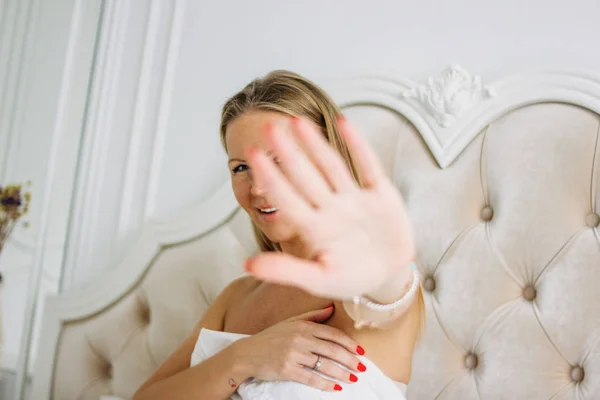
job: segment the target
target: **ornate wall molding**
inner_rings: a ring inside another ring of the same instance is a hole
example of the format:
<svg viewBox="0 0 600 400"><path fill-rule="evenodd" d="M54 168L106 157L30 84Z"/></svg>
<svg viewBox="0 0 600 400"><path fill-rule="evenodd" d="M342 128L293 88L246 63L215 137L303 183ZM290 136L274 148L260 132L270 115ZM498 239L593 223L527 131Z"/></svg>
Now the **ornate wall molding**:
<svg viewBox="0 0 600 400"><path fill-rule="evenodd" d="M11 335L19 337L17 342L11 343L12 351L20 344L16 378L17 395L23 392L29 358L35 357L35 352L30 352L32 341L39 333L39 316L38 307L46 295L56 293L62 262L68 217L70 210L73 180L80 139L81 127L85 108L90 69L92 62L96 31L102 0L67 0L60 2L48 0L34 0L32 8L32 26L28 34L32 45L26 58L26 67L20 77L25 83L20 87L11 125L16 138L11 153L12 158L6 163L11 167L10 175L25 176L33 182L33 204L30 212L31 230L26 233L18 231L11 248L14 258L6 261L7 265L30 259L26 268L18 272L24 279L13 284L24 286L20 291L13 290L12 300L16 306L25 303L25 312L21 315L14 315L15 319L11 324Z"/></svg>
<svg viewBox="0 0 600 400"><path fill-rule="evenodd" d="M74 210L69 233L68 251L64 267L62 286L66 288L83 284L103 272L103 267L112 262L131 242L145 219L152 213L161 169L162 152L170 110L170 100L186 1L182 0L168 2L153 0L134 5L130 2L107 2L103 19L85 128L85 137L80 158L80 174L77 179Z"/></svg>
<svg viewBox="0 0 600 400"><path fill-rule="evenodd" d="M0 182L5 181L12 175L11 171L15 168L12 163L17 157L16 152L15 133L18 129L19 117L22 113L23 103L28 81L25 77L31 68L27 62L32 50L32 39L34 35L39 1L34 0L11 1L5 4L0 23L0 77Z"/></svg>

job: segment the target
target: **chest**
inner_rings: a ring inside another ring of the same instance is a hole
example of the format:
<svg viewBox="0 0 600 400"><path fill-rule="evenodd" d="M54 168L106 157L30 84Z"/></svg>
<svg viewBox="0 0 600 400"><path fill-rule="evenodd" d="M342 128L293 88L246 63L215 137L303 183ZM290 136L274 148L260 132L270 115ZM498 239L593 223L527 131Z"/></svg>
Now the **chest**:
<svg viewBox="0 0 600 400"><path fill-rule="evenodd" d="M263 284L259 285L242 294L229 307L224 318L224 331L228 332L248 334L252 335L261 331L284 320L309 311L325 307L331 301L313 296L299 289L287 286Z"/></svg>

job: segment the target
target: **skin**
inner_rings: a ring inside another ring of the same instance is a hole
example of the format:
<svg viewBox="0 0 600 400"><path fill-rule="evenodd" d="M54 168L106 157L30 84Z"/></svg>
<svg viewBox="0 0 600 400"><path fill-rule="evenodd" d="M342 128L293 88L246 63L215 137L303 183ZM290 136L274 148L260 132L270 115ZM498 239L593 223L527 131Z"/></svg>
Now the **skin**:
<svg viewBox="0 0 600 400"><path fill-rule="evenodd" d="M373 200L352 186L343 175L330 174L327 181L327 165L336 170L336 164L331 155L323 154L321 169L313 168L316 155L321 156L317 147L307 153L309 134L300 140L295 133L298 128L310 131L315 126L299 126L287 116L276 112L250 111L240 116L229 124L226 136L232 187L237 201L269 239L280 244L284 254L260 256L247 262L246 267L251 275L232 282L212 305L189 337L138 391L132 399L176 399L194 398L200 392L208 399L227 399L238 385L250 376L265 380L294 380L324 390L342 390L330 381L302 368L313 366L319 353L324 357L321 372L349 384L360 379L359 361L356 357L363 348L366 356L393 380L409 383L412 356L420 325L419 312L415 305L401 318L385 330L365 328L356 331L339 298L322 295L335 292L330 282L350 294L357 279L350 261L337 258L335 245L329 246L326 256L315 257L315 244L308 239L301 221L311 220L309 225L324 224L320 231L326 231L327 224L338 226L351 217L334 211L344 207L332 202L343 195L342 202L353 206L351 211L372 209L376 207L361 207L360 201L389 206L389 215L365 214L365 221L387 220L395 215L404 219L403 208L378 180L377 167L366 163L375 173L366 180L372 184ZM379 263L371 262L373 270L381 269L381 281L370 282L369 296L380 302L393 302L400 288L406 283L410 273L406 265L411 257L410 233L394 231L380 222L370 227L357 220L355 225L341 227L342 232L383 231L382 243L389 237L395 240L394 252L398 242L409 243L397 254L383 248L363 252L372 259L380 253L390 257ZM223 351L190 369L190 356L202 328L253 335L236 342ZM337 239L337 232L333 230L319 242L343 243L342 250L353 248L350 235L343 234L343 241ZM309 203L307 210L321 208L321 215L305 214L295 218L290 214L303 209L303 204L294 201ZM284 177L295 184L294 198L279 191L285 186ZM258 210L267 207L278 207L277 213L265 215ZM351 369L352 373L336 366L329 359L337 361ZM300 272L280 275L285 269ZM364 270L364 260L355 267ZM401 260L392 266L388 259ZM342 184L335 183L338 175ZM354 140L348 133L347 141Z"/></svg>

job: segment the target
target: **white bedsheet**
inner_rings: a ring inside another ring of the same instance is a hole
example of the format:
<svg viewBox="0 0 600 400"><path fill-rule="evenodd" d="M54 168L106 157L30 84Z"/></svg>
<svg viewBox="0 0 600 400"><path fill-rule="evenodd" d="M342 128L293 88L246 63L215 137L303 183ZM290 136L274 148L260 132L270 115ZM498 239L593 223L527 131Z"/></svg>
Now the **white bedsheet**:
<svg viewBox="0 0 600 400"><path fill-rule="evenodd" d="M337 381L332 381L332 385L337 382L344 388L339 392L327 392L292 381L282 381L268 382L252 378L240 384L237 392L229 399L234 400L321 400L334 399L361 400L365 399L376 400L387 400L392 399L405 400L406 385L392 380L388 377L372 362L364 356L357 356L367 368L366 372L358 373L359 379L356 383L348 384ZM238 334L202 329L191 357L191 366L194 366L217 353L230 344L248 335Z"/></svg>

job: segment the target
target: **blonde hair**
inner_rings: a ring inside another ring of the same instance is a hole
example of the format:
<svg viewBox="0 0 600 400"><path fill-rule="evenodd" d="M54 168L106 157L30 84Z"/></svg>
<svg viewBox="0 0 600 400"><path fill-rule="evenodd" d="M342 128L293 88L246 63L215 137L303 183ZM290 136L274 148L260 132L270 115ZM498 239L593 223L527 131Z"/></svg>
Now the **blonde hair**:
<svg viewBox="0 0 600 400"><path fill-rule="evenodd" d="M275 70L263 77L254 80L227 101L222 108L220 128L220 136L222 144L227 152L226 139L226 130L229 123L246 112L260 110L277 112L292 116L300 116L309 119L319 127L328 142L343 158L357 183L362 186L362 181L346 144L340 135L336 121L341 111L327 93L313 82L293 72L282 70ZM259 227L252 223L255 236L261 251L281 251L279 244L273 242L261 231ZM419 290L418 301L422 314L425 309L422 290Z"/></svg>

